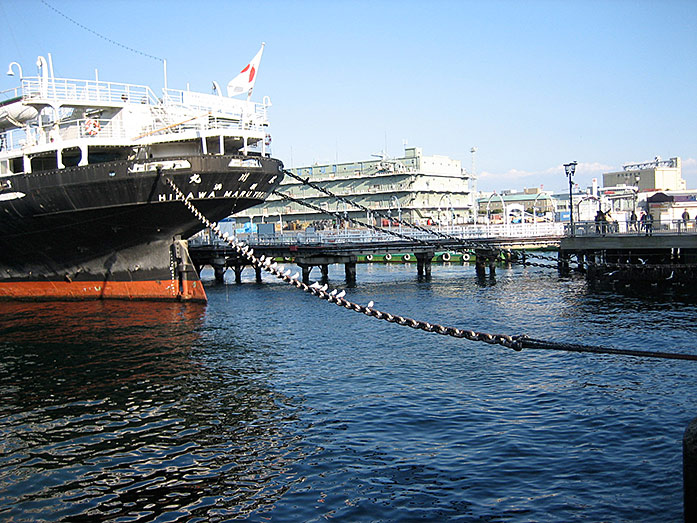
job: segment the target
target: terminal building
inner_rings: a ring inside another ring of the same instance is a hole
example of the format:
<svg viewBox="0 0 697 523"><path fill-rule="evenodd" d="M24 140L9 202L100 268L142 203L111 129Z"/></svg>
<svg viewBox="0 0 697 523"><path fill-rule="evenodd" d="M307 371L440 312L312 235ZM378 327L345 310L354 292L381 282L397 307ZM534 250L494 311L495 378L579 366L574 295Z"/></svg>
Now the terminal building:
<svg viewBox="0 0 697 523"><path fill-rule="evenodd" d="M682 178L681 165L681 160L678 156L665 161L657 156L653 161L641 163L625 164L622 171L605 173L603 177L603 187L615 187L626 186L637 187L640 192L667 191L685 191L687 182Z"/></svg>
<svg viewBox="0 0 697 523"><path fill-rule="evenodd" d="M664 160L657 157L652 161L640 163L625 164L622 171L606 173L603 176L603 186L599 192L605 208L610 209L617 220L626 220L633 210L638 216L642 212L650 212L655 221L668 222L680 219L685 211L693 218L697 215L697 190L686 190L686 182L682 177L682 164L680 156Z"/></svg>
<svg viewBox="0 0 697 523"><path fill-rule="evenodd" d="M315 165L289 169L292 173L321 187L369 209L394 218L421 225L436 224L457 224L472 223L476 215L475 199L476 178L463 168L460 161L441 155L425 156L420 147L406 147L401 158L388 158L384 155L370 160L356 162ZM337 225L335 215L310 208L272 195L265 203L251 208L235 216L237 223L277 223L282 228L300 229L310 226L328 227ZM375 225L387 225L388 219L380 218L329 196L287 175L278 190L294 198L325 210Z"/></svg>
<svg viewBox="0 0 697 523"><path fill-rule="evenodd" d="M627 222L633 212L639 217L642 212L650 212L656 221L668 221L681 219L686 209L691 218L697 217L697 190L686 190L686 182L682 177L682 165L680 156L666 160L656 157L653 161L625 164L621 171L603 173L601 186L595 178L592 185L584 189L575 187L573 197L574 221L593 221L598 210L609 213L612 220ZM479 223L506 223L522 221L569 221L569 194L565 192L551 193L535 187L520 192L511 190L494 193L480 194L477 204Z"/></svg>

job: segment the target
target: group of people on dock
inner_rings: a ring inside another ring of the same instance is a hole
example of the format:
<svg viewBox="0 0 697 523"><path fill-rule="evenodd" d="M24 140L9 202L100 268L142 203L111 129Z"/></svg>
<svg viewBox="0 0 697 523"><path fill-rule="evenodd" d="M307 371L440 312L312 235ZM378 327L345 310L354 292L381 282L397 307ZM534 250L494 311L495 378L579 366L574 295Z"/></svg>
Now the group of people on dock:
<svg viewBox="0 0 697 523"><path fill-rule="evenodd" d="M654 221L654 216L649 212L642 211L639 218L634 210L629 215L627 231L643 232L648 236L653 235ZM612 218L610 209L604 212L599 208L594 219L597 234L605 235L607 233L618 232L619 229L617 221ZM682 225L683 230L687 230L690 223L690 215L686 208L681 216L681 220L678 223L678 230ZM697 229L697 215L694 221L695 228Z"/></svg>
<svg viewBox="0 0 697 523"><path fill-rule="evenodd" d="M610 209L604 212L599 208L594 218L596 229L596 234L600 234L605 235L607 231L611 233L617 231L617 225L616 221L612 218Z"/></svg>

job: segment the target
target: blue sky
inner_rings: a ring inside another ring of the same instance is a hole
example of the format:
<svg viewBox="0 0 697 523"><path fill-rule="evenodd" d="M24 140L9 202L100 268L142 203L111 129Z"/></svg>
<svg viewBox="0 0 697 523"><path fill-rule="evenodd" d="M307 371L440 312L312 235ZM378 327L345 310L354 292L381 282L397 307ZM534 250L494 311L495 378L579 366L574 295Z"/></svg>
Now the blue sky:
<svg viewBox="0 0 697 523"><path fill-rule="evenodd" d="M693 0L635 1L393 1L164 1L0 0L1 59L21 62L26 75L35 74L35 57L52 53L56 77L91 78L98 67L100 79L146 84L158 90L164 85L161 62L130 51L73 24L48 6L46 2L86 27L122 45L167 60L169 87L209 91L213 79L224 86L255 54L263 40L266 44L253 99L270 96L274 155L291 167L320 162L363 160L385 149L390 156L400 156L404 140L428 154L441 154L462 160L467 169L471 166L470 147L477 146L476 165L481 190L543 186L550 190L564 190L568 183L561 164L574 160L580 162L575 180L583 187L606 171L618 170L625 163L681 156L688 187L697 189L697 3ZM1 75L0 90L15 86L15 79Z"/></svg>

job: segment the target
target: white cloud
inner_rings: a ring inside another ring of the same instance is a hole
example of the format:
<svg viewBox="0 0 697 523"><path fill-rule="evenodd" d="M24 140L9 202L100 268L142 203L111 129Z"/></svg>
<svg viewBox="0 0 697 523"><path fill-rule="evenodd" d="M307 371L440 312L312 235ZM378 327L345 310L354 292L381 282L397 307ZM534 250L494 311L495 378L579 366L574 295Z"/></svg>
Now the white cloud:
<svg viewBox="0 0 697 523"><path fill-rule="evenodd" d="M693 158L682 159L682 167L683 171L690 171L688 172L693 173L697 172L697 159Z"/></svg>
<svg viewBox="0 0 697 523"><path fill-rule="evenodd" d="M556 190L560 190L566 187L567 181L563 164L559 164L539 171L530 171L513 168L501 173L483 171L478 174L479 186L480 190L493 190L520 189L524 187L542 186ZM603 173L619 170L619 168L596 162L582 162L577 165L574 178L574 182L584 186L590 184L592 178L600 178Z"/></svg>

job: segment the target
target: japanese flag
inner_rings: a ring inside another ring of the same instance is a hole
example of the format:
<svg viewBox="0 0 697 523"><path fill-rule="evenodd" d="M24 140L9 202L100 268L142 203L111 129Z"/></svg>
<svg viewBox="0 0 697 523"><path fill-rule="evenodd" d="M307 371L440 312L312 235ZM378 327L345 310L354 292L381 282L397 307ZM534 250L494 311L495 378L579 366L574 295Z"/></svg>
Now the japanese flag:
<svg viewBox="0 0 697 523"><path fill-rule="evenodd" d="M259 65L265 44L263 42L260 49L258 52L246 67L232 80L228 83L227 88L228 96L231 97L246 93L250 97L254 86Z"/></svg>

